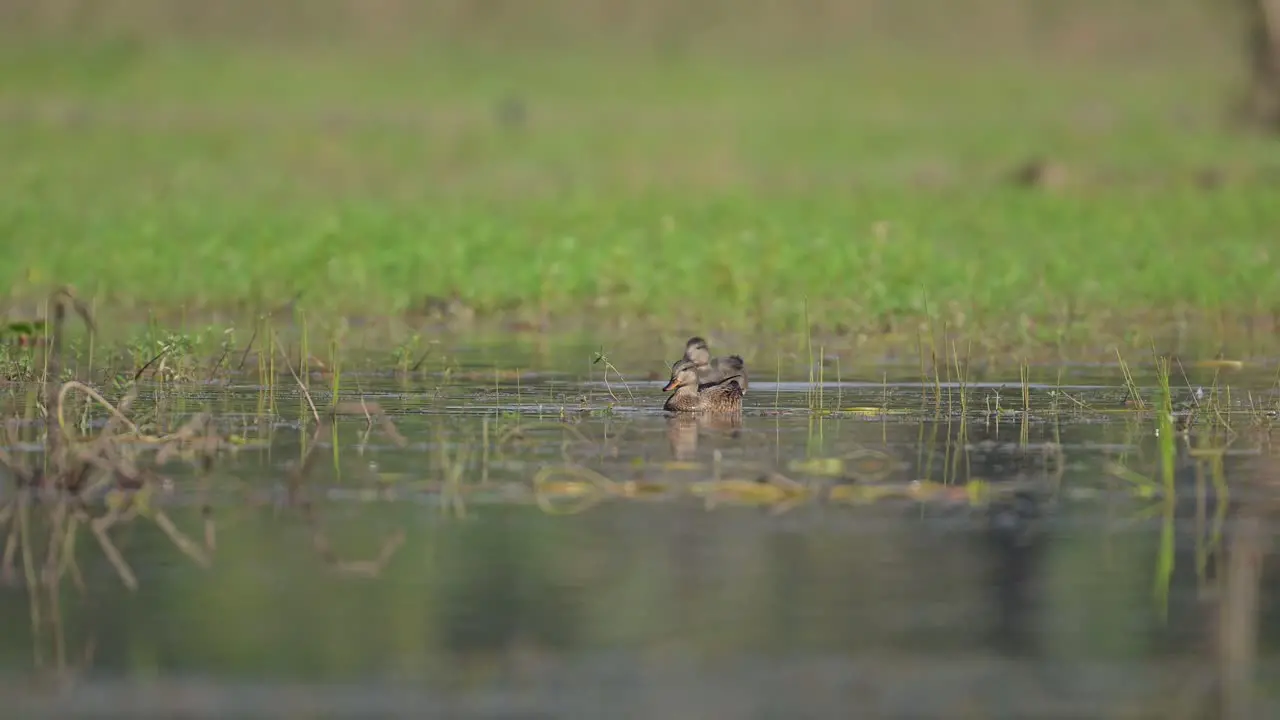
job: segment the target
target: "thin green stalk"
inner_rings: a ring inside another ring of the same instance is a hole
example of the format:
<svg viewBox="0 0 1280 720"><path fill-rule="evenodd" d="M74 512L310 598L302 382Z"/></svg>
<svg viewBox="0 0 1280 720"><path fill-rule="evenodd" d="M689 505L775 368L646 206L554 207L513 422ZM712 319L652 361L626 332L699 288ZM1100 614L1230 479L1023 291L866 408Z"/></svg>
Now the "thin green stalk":
<svg viewBox="0 0 1280 720"><path fill-rule="evenodd" d="M1159 384L1159 406L1157 422L1164 508L1160 549L1154 588L1158 611L1162 620L1167 620L1169 586L1174 568L1174 511L1176 504L1175 471L1176 454L1168 360L1157 356L1156 361L1157 380Z"/></svg>
<svg viewBox="0 0 1280 720"><path fill-rule="evenodd" d="M812 411L814 403L814 358L812 346L811 329L809 318L809 312L808 299L806 295L804 303L804 323L805 341L808 357L808 379L809 385L806 402L807 405Z"/></svg>
<svg viewBox="0 0 1280 720"><path fill-rule="evenodd" d="M825 369L825 364L822 359L825 358L825 347L820 345L818 364L817 408L820 413L824 407Z"/></svg>
<svg viewBox="0 0 1280 720"><path fill-rule="evenodd" d="M1020 366L1020 376L1024 406L1020 431L1020 446L1024 448L1029 444L1029 423L1031 414L1030 399L1029 376L1029 366L1028 361L1024 358Z"/></svg>
<svg viewBox="0 0 1280 720"><path fill-rule="evenodd" d="M301 333L299 367L299 371L304 388L309 388L309 375L310 359L308 335L308 328L305 310L298 306L297 311Z"/></svg>
<svg viewBox="0 0 1280 720"><path fill-rule="evenodd" d="M836 355L835 359L837 378L837 395L836 410L838 411L843 408L842 393L842 382L840 360L839 355Z"/></svg>
<svg viewBox="0 0 1280 720"><path fill-rule="evenodd" d="M780 353L776 353L776 367L775 390L775 411L780 409L780 394L781 372L781 357Z"/></svg>
<svg viewBox="0 0 1280 720"><path fill-rule="evenodd" d="M923 341L920 336L918 329L917 331L917 347L920 377L921 397L921 411L923 411L927 403L927 399L928 377L924 360L924 354Z"/></svg>
<svg viewBox="0 0 1280 720"><path fill-rule="evenodd" d="M1125 387L1138 410L1146 410L1146 405L1135 382L1128 366L1117 347L1115 351L1118 363L1122 372L1125 383Z"/></svg>

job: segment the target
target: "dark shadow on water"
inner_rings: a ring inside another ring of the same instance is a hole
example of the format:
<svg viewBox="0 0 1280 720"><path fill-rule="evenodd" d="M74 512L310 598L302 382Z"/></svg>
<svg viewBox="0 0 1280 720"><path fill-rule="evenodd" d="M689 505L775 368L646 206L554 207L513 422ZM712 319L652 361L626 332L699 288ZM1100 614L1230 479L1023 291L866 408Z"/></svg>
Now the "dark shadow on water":
<svg viewBox="0 0 1280 720"><path fill-rule="evenodd" d="M990 645L1005 656L1036 658L1040 651L1037 632L1039 617L1043 610L1038 595L1042 590L1042 579L1039 575L1048 540L1039 526L1041 512L1039 501L1029 493L1021 492L992 504L988 510L987 544L985 552L989 555L993 610L996 620L991 626Z"/></svg>

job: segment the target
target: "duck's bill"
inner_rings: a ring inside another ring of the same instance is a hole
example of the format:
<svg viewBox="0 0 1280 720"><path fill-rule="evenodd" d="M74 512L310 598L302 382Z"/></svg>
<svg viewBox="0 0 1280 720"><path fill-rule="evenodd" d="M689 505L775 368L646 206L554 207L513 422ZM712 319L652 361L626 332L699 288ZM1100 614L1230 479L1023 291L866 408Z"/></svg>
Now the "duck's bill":
<svg viewBox="0 0 1280 720"><path fill-rule="evenodd" d="M672 379L662 388L662 392L667 392L677 388L679 385L676 380Z"/></svg>

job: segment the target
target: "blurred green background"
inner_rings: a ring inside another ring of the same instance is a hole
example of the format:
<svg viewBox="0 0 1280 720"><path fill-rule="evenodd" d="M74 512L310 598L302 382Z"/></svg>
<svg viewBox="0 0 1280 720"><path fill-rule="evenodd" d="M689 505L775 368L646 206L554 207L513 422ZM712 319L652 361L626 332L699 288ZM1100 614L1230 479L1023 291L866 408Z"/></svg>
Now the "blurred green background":
<svg viewBox="0 0 1280 720"><path fill-rule="evenodd" d="M819 331L916 342L916 328L930 319L979 337L1035 343L1092 342L1188 317L1266 318L1280 308L1280 276L1274 268L1280 145L1239 121L1250 86L1246 2L1053 0L698 2L659 0L190 2L0 2L0 245L9 259L0 271L13 299L41 296L52 283L72 283L102 308L255 308L293 298L321 313L421 315L446 307L457 317L501 317L550 331L567 324L790 332L809 319Z"/></svg>

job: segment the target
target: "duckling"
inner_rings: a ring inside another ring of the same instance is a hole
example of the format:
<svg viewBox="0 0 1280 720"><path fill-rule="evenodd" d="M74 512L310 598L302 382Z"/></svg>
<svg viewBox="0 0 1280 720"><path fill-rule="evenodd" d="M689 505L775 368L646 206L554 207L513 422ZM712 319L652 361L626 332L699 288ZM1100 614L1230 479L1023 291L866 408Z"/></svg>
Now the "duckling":
<svg viewBox="0 0 1280 720"><path fill-rule="evenodd" d="M676 390L664 403L664 410L676 412L735 412L741 410L743 394L736 377L715 384L699 383L696 365L691 361L682 359L673 364L670 380L662 391Z"/></svg>
<svg viewBox="0 0 1280 720"><path fill-rule="evenodd" d="M730 378L736 379L743 395L747 393L748 383L744 360L740 356L734 355L712 358L706 341L698 335L687 340L684 358L694 364L697 368L700 385L719 384Z"/></svg>

